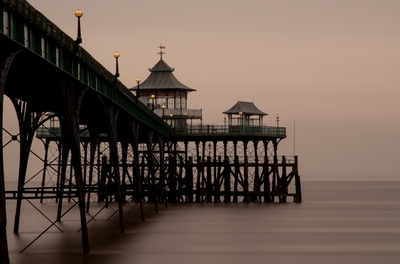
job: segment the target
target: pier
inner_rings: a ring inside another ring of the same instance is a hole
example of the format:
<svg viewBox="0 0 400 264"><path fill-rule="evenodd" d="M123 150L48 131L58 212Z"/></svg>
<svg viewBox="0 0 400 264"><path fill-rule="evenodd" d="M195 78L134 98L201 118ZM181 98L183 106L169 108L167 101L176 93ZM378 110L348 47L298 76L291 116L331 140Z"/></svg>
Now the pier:
<svg viewBox="0 0 400 264"><path fill-rule="evenodd" d="M90 253L88 234L88 214L95 215L91 210L90 203L116 203L121 233L125 232L123 207L130 203L140 205L140 218L144 221L143 204L151 204L157 213L159 206L166 206L170 203L284 203L290 199L294 202L302 202L301 187L297 156L292 157L278 155L278 145L286 136L286 129L278 126L265 126L263 118L268 114L260 110L251 102L237 101L232 107L223 112L223 125L203 125L202 109L188 109L188 94L197 91L181 83L173 74L174 70L163 60L165 46L160 45L160 59L150 70L150 76L144 81L137 79L137 87L127 87L119 81L118 53L114 54L116 65L115 73L109 72L80 45L82 39L79 28L82 11L77 12L78 26L77 39L72 39L25 0L0 0L0 61L1 129L7 131L3 124L5 95L12 102L18 119L19 133L6 138L7 132L1 135L2 150L0 154L0 236L1 263L9 263L6 230L12 224L15 235L19 233L20 225L25 224L21 217L22 203L29 201L41 203L49 202L57 203L56 221L61 221L66 212L65 204L75 201L79 207L83 252ZM9 141L17 141L19 145L19 164L17 189L5 190L4 155ZM13 223L6 223L6 198L17 201ZM30 175L28 169L30 155L38 155L43 165L41 170ZM34 139L42 142L44 151L39 154L31 150Z"/></svg>

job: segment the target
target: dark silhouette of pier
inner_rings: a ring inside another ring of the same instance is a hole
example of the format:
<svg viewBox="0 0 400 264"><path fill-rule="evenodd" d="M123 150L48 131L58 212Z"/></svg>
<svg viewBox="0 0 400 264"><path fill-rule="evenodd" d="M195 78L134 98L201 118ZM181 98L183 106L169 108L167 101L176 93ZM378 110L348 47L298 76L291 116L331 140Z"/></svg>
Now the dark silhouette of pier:
<svg viewBox="0 0 400 264"><path fill-rule="evenodd" d="M238 102L225 112L223 125L203 125L201 110L187 108L188 94L196 90L179 82L173 74L174 69L168 66L162 57L165 46L160 45L160 58L145 81L137 80L137 87L128 88L119 81L118 61L119 53L114 54L116 62L116 72L111 74L79 44L83 41L78 25L77 39L72 39L25 0L0 0L0 24L0 67L1 129L7 131L3 126L4 107L4 96L8 97L15 109L19 126L19 135L10 135L10 140L19 142L19 155L18 184L16 190L5 190L4 161L4 151L9 141L1 134L2 151L0 151L0 237L1 263L9 263L6 230L7 226L5 200L13 198L16 202L13 231L18 234L21 223L21 206L24 201L57 202L57 216L53 221L61 221L67 210L63 207L65 203L76 202L79 207L83 252L90 252L87 225L91 202L107 204L113 202L117 204L120 232L125 232L123 207L130 203L140 205L140 216L144 221L143 203L153 204L157 213L159 205L166 206L170 203L226 203L230 202L257 203L287 202L288 197L292 197L294 202L302 202L301 189L297 157L278 156L278 143L286 137L286 128L277 126L263 126L262 117L267 115L250 102ZM34 139L43 142L44 152L40 157L43 169L27 180L30 155L40 155L31 150ZM39 186L27 184L33 177ZM79 24L81 11L76 13Z"/></svg>

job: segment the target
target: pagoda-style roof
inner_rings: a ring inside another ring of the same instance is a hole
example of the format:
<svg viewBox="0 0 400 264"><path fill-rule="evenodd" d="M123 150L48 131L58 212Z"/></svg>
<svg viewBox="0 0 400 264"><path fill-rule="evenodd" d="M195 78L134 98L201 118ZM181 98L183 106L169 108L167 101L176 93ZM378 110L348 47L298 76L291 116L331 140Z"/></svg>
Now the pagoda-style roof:
<svg viewBox="0 0 400 264"><path fill-rule="evenodd" d="M267 113L263 112L256 107L253 102L250 102L238 101L235 105L228 110L222 113L225 114L231 115L234 114L239 114L240 112L244 115L256 115L263 116L268 115Z"/></svg>
<svg viewBox="0 0 400 264"><path fill-rule="evenodd" d="M140 90L181 90L191 92L196 90L186 86L179 81L173 74L174 68L172 68L161 58L153 68L148 68L151 73L147 79L140 84ZM133 87L132 90L136 90L136 87Z"/></svg>

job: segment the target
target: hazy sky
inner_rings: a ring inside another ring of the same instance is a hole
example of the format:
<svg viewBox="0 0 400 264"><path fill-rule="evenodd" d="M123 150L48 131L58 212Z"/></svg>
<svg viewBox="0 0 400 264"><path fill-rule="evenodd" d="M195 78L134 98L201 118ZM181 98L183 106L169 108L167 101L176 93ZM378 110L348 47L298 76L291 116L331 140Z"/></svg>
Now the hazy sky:
<svg viewBox="0 0 400 264"><path fill-rule="evenodd" d="M205 0L201 1L187 0L150 1L118 0L113 1L79 0L60 1L40 0L31 0L30 3L69 35L75 39L77 23L74 13L76 9L82 9L82 46L114 74L115 68L114 52L118 51L121 55L119 60L120 80L128 87L136 86L135 78L147 79L149 73L148 68L154 66L159 59L158 50L160 43L166 46L164 60L175 69L174 74L182 83L198 91L189 94L189 108L203 109L203 124L223 124L223 112L231 107L237 100L252 101L263 111L270 115L264 118L265 125L276 125L275 117L278 112L281 117L280 126L286 126L288 137L280 144L279 155L293 155L294 150L300 161L300 173L304 179L317 176L326 177L338 175L361 176L390 175L400 177L400 117L399 112L400 86L400 1L339 0L331 1Z"/></svg>

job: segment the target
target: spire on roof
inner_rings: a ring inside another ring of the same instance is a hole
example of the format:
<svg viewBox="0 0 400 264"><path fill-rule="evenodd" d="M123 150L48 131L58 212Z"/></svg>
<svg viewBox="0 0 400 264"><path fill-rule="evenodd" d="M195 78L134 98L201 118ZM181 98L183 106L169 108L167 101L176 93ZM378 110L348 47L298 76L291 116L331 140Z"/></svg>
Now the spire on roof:
<svg viewBox="0 0 400 264"><path fill-rule="evenodd" d="M140 84L140 90L180 90L189 92L196 91L195 89L188 87L180 82L173 74L174 68L172 68L162 59L162 55L166 53L162 50L166 48L161 43L159 47L160 51L156 54L160 54L160 59L153 68L148 68L151 73L147 79ZM133 87L132 90L137 88Z"/></svg>
<svg viewBox="0 0 400 264"><path fill-rule="evenodd" d="M165 54L166 54L166 53L162 51L162 50L166 48L166 47L161 44L160 45L158 48L160 49L160 52L156 53L160 55L160 59L162 59L162 55Z"/></svg>

